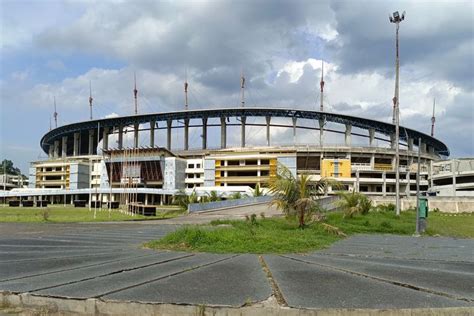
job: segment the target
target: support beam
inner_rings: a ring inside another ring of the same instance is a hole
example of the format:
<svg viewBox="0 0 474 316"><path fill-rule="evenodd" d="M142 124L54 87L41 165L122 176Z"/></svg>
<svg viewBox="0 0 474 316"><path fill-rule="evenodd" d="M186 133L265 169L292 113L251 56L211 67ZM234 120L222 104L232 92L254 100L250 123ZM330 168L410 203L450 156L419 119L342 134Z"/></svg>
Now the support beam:
<svg viewBox="0 0 474 316"><path fill-rule="evenodd" d="M209 118L206 117L202 118L202 149L206 149L207 147L207 123L208 119Z"/></svg>
<svg viewBox="0 0 474 316"><path fill-rule="evenodd" d="M414 139L412 138L408 138L407 145L409 151L413 151Z"/></svg>
<svg viewBox="0 0 474 316"><path fill-rule="evenodd" d="M395 149L396 145L396 137L395 133L391 133L393 134L390 134L390 140L391 148L394 149Z"/></svg>
<svg viewBox="0 0 474 316"><path fill-rule="evenodd" d="M296 146L297 141L296 136L296 132L297 118L295 117L292 118L293 128L293 141Z"/></svg>
<svg viewBox="0 0 474 316"><path fill-rule="evenodd" d="M375 129L371 128L369 130L369 146L372 147L374 146L375 134Z"/></svg>
<svg viewBox="0 0 474 316"><path fill-rule="evenodd" d="M247 117L243 116L241 118L241 146L242 148L245 147L245 132L246 118Z"/></svg>
<svg viewBox="0 0 474 316"><path fill-rule="evenodd" d="M94 137L95 131L94 129L90 129L89 131L88 144L88 153L89 155L93 155L94 153Z"/></svg>
<svg viewBox="0 0 474 316"><path fill-rule="evenodd" d="M153 119L151 122L150 120L150 147L153 148L155 147L155 127L156 123Z"/></svg>
<svg viewBox="0 0 474 316"><path fill-rule="evenodd" d="M80 155L80 133L74 133L73 150L73 156L77 156Z"/></svg>
<svg viewBox="0 0 474 316"><path fill-rule="evenodd" d="M226 147L226 117L220 117L221 125L221 149L225 149Z"/></svg>
<svg viewBox="0 0 474 316"><path fill-rule="evenodd" d="M454 160L453 158L451 167L452 173L452 187L453 193L452 191L453 197L456 197L456 180L457 168L457 164L455 158Z"/></svg>
<svg viewBox="0 0 474 316"><path fill-rule="evenodd" d="M348 124L346 124L345 127L346 127L345 134L345 145L349 147L351 146L351 135L352 125Z"/></svg>
<svg viewBox="0 0 474 316"><path fill-rule="evenodd" d="M62 153L62 158L65 158L67 155L67 136L63 136L62 139L61 149Z"/></svg>
<svg viewBox="0 0 474 316"><path fill-rule="evenodd" d="M382 189L382 195L385 196L386 196L386 173L387 172L383 171L382 176L382 182L383 180Z"/></svg>
<svg viewBox="0 0 474 316"><path fill-rule="evenodd" d="M426 143L421 142L421 144L419 144L421 147L421 151L422 153L426 153L427 149Z"/></svg>
<svg viewBox="0 0 474 316"><path fill-rule="evenodd" d="M264 117L266 118L266 136L267 146L270 146L270 127L271 117L269 116Z"/></svg>
<svg viewBox="0 0 474 316"><path fill-rule="evenodd" d="M108 150L108 145L109 133L109 129L108 127L104 127L103 132L103 136L102 140L103 144L102 145L103 151L106 150Z"/></svg>
<svg viewBox="0 0 474 316"><path fill-rule="evenodd" d="M184 150L188 150L189 148L189 124L190 120L189 119L185 119L184 122Z"/></svg>
<svg viewBox="0 0 474 316"><path fill-rule="evenodd" d="M54 147L53 145L49 145L48 150L48 158L50 158L50 159L54 157Z"/></svg>
<svg viewBox="0 0 474 316"><path fill-rule="evenodd" d="M118 129L118 149L122 149L123 147L123 132L124 128L123 126L119 126Z"/></svg>
<svg viewBox="0 0 474 316"><path fill-rule="evenodd" d="M134 148L138 148L139 146L138 147L139 141L139 125L140 124L136 123L134 125Z"/></svg>
<svg viewBox="0 0 474 316"><path fill-rule="evenodd" d="M54 141L54 158L59 158L59 144L60 146L59 140L55 140L57 141Z"/></svg>
<svg viewBox="0 0 474 316"><path fill-rule="evenodd" d="M167 147L165 147L169 150L171 150L171 135L172 137L171 131L172 125L172 121L173 120L169 119L167 121Z"/></svg>
<svg viewBox="0 0 474 316"><path fill-rule="evenodd" d="M324 132L325 120L323 119L319 119L320 138L320 146L323 147L324 141Z"/></svg>

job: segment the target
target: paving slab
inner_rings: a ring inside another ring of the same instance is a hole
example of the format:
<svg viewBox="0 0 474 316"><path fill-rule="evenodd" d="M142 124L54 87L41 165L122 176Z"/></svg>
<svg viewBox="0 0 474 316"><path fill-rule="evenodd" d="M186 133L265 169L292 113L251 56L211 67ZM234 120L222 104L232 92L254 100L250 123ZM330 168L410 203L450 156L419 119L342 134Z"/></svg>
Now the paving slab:
<svg viewBox="0 0 474 316"><path fill-rule="evenodd" d="M97 277L92 279L38 291L36 293L38 294L59 297L80 298L99 297L126 289L130 289L153 281L188 271L192 269L197 269L201 266L208 265L232 257L228 255L200 254L190 254L188 253L176 260L170 261L166 261L150 266Z"/></svg>
<svg viewBox="0 0 474 316"><path fill-rule="evenodd" d="M271 288L262 269L257 256L253 255L241 255L204 267L171 277L163 279L116 293L104 296L105 299L145 302L175 303L235 306L241 306L247 303L265 300L271 295Z"/></svg>
<svg viewBox="0 0 474 316"><path fill-rule="evenodd" d="M461 301L440 296L362 277L315 265L300 262L280 256L267 256L263 256L271 271L274 278L289 306L299 308L369 308L376 309L409 308L446 307L461 306L473 306L469 302Z"/></svg>
<svg viewBox="0 0 474 316"><path fill-rule="evenodd" d="M405 264L401 265L387 258L385 262L370 262L366 260L360 260L357 258L343 257L323 256L314 254L309 256L289 255L284 257L294 258L306 262L312 262L319 265L334 268L338 268L342 271L349 271L362 276L369 276L389 282L403 284L415 288L421 288L436 293L444 294L445 296L474 301L474 263L468 271L449 271L445 269L441 270L425 265L422 261L413 262L411 266Z"/></svg>
<svg viewBox="0 0 474 316"><path fill-rule="evenodd" d="M388 235L356 235L333 244L329 249L321 251L322 253L339 254L349 254L376 257L436 260L474 262L474 239L459 239L443 237L419 237Z"/></svg>
<svg viewBox="0 0 474 316"><path fill-rule="evenodd" d="M13 262L6 262L0 263L0 281L16 278L42 274L58 271L68 270L103 264L125 259L155 255L153 252L144 252L135 250L131 250L127 252L110 253L106 254L98 253L94 256L89 256L54 258L39 261L33 260L11 263Z"/></svg>
<svg viewBox="0 0 474 316"><path fill-rule="evenodd" d="M116 273L128 269L134 269L160 263L162 261L183 256L183 253L169 252L162 252L151 256L149 255L135 256L128 258L114 260L110 262L72 269L63 268L64 270L56 272L2 282L0 282L0 288L13 292L30 292L51 287L57 286L110 274Z"/></svg>

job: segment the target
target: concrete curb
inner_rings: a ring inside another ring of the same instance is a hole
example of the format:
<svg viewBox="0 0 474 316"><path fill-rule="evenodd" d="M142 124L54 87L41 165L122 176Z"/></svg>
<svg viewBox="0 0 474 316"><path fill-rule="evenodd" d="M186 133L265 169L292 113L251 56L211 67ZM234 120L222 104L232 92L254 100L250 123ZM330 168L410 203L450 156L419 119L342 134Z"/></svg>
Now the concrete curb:
<svg viewBox="0 0 474 316"><path fill-rule="evenodd" d="M238 307L195 305L159 304L119 301L109 301L93 298L83 300L38 296L28 293L15 294L10 292L0 291L0 309L13 308L25 309L18 314L32 315L40 311L49 315L63 315L67 314L94 315L191 315L201 316L208 315L222 316L259 315L268 316L272 315L287 316L313 315L322 316L343 316L347 315L364 316L380 315L387 316L423 316L474 315L474 307L429 308L409 309L302 309L278 306L274 299L270 298L266 301L248 306Z"/></svg>

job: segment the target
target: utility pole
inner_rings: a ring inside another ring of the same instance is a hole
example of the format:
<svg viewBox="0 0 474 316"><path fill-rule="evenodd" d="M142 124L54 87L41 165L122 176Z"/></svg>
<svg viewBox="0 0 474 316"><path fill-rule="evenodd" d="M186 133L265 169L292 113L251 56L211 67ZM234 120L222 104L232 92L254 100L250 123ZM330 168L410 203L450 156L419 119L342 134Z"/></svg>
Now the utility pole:
<svg viewBox="0 0 474 316"><path fill-rule="evenodd" d="M243 72L243 70L242 69L241 76L241 106L244 107L245 107L245 97L244 93L245 85L245 78Z"/></svg>
<svg viewBox="0 0 474 316"><path fill-rule="evenodd" d="M431 137L434 137L434 133L435 119L435 99L433 99L433 111L431 121L432 125L431 126Z"/></svg>
<svg viewBox="0 0 474 316"><path fill-rule="evenodd" d="M396 158L395 164L396 174L396 215L399 216L400 214L400 184L399 163L400 159L399 154L399 94L399 26L400 22L404 20L405 16L405 12L404 11L400 17L399 11L393 12L393 16L389 16L390 23L396 23L396 74L395 91L395 95L393 99L394 112L394 116L393 120L395 125L395 136Z"/></svg>
<svg viewBox="0 0 474 316"><path fill-rule="evenodd" d="M90 120L94 119L93 118L92 109L93 101L91 89L91 80L90 83L90 94L89 98L90 114Z"/></svg>
<svg viewBox="0 0 474 316"><path fill-rule="evenodd" d="M185 109L187 112L188 108L188 88L187 75L187 71L185 68L185 80L184 84L185 100Z"/></svg>
<svg viewBox="0 0 474 316"><path fill-rule="evenodd" d="M57 124L57 118L58 114L56 108L56 104L55 95L54 97L54 115L53 113L55 122L55 127L56 129L58 125Z"/></svg>
<svg viewBox="0 0 474 316"><path fill-rule="evenodd" d="M134 73L134 91L133 89L134 96L135 108L134 112L136 116L138 113L138 107L137 96L138 92L136 82L136 73Z"/></svg>
<svg viewBox="0 0 474 316"><path fill-rule="evenodd" d="M323 112L323 101L324 85L325 83L323 78L324 74L324 62L322 61L321 60L322 64L321 76L320 87L320 111Z"/></svg>

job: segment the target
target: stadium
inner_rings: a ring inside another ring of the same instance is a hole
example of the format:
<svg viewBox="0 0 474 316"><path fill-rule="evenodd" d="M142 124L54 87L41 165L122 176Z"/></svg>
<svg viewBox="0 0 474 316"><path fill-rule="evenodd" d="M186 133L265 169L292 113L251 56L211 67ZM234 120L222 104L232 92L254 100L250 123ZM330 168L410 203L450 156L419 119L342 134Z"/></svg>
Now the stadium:
<svg viewBox="0 0 474 316"><path fill-rule="evenodd" d="M362 192L372 195L391 196L395 194L395 166L396 160L395 125L371 119L327 112L266 107L241 107L206 109L124 116L79 122L54 128L46 133L40 141L41 148L49 157L45 160L32 162L29 172L29 188L15 192L15 196L46 199L56 203L70 203L74 200L99 201L120 201L122 193L134 190L137 202L148 204L170 203L173 195L182 190L188 193L195 191L200 194L216 191L223 196L238 192L248 194L257 184L263 187L277 174L278 165L286 166L294 175L309 174L314 181L324 177L336 179L341 185L338 189ZM416 177L418 149L421 155L421 176L420 187L423 192L429 190L429 180L434 162L449 155L449 150L445 144L436 138L412 129L400 126L400 190L402 197L416 194ZM252 127L264 130L264 144L252 145L247 144L246 131ZM278 129L293 136L293 144L274 144L272 137L272 129ZM189 136L191 128L200 132L201 144L190 143ZM240 139L240 144L232 145L228 144L228 132L232 129L232 137ZM304 143L298 142L300 130L311 136ZM179 145L171 135L178 132L182 139ZM208 146L210 139L218 143L218 147ZM158 141L164 142L165 146L157 146ZM140 138L146 138L146 147Z"/></svg>

